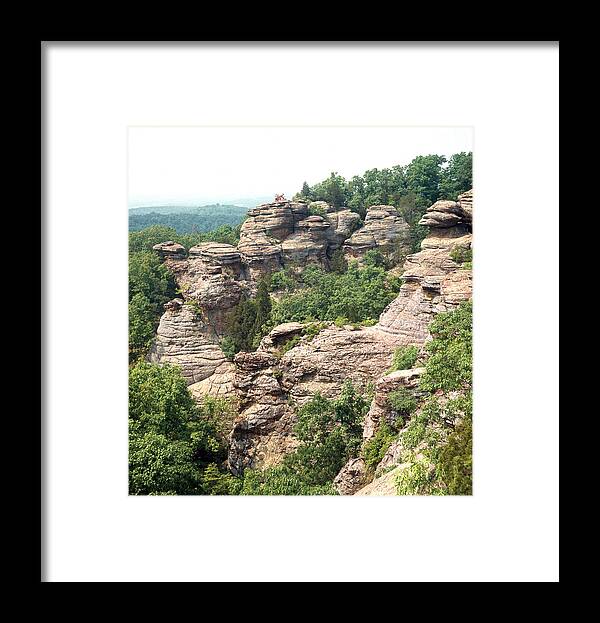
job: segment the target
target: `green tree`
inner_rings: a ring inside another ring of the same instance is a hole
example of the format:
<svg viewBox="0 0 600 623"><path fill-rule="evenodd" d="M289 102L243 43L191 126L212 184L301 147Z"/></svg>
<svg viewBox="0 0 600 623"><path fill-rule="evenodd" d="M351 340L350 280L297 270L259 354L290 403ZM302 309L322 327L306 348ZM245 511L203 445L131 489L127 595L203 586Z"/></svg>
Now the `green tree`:
<svg viewBox="0 0 600 623"><path fill-rule="evenodd" d="M267 325L270 317L272 305L269 292L270 288L270 280L267 276L259 281L257 289L257 296L253 299L243 298L232 311L226 324L227 339L223 342L229 356L241 351L250 351L258 346L258 342L264 334L263 327Z"/></svg>
<svg viewBox="0 0 600 623"><path fill-rule="evenodd" d="M426 346L429 356L426 366L426 371L421 378L421 388L433 392L438 390L449 391L470 388L472 383L472 301L465 301L455 310L438 314L429 327L430 332L433 338Z"/></svg>
<svg viewBox="0 0 600 623"><path fill-rule="evenodd" d="M358 454L362 438L362 423L369 407L370 400L358 392L349 380L343 384L339 397L331 401L318 393L298 410L298 421L293 431L301 443L294 453L286 456L282 465L308 486L325 486L332 481L348 459Z"/></svg>
<svg viewBox="0 0 600 623"><path fill-rule="evenodd" d="M145 228L139 231L129 233L129 249L130 253L142 251L151 251L154 245L170 240L175 240L177 236L177 232L174 228L163 225L156 224Z"/></svg>
<svg viewBox="0 0 600 623"><path fill-rule="evenodd" d="M132 299L129 303L129 360L132 362L146 355L154 337L155 327L155 312L149 300L143 295L138 293L134 295Z"/></svg>
<svg viewBox="0 0 600 623"><path fill-rule="evenodd" d="M139 362L130 368L129 379L129 485L130 493L136 495L177 494L184 495L204 493L202 481L203 470L209 465L225 459L225 447L215 422L225 407L219 402L205 403L199 408L192 399L179 367L168 365L160 366L143 362Z"/></svg>
<svg viewBox="0 0 600 623"><path fill-rule="evenodd" d="M458 195L465 192L473 187L473 176L472 169L473 163L472 152L460 152L451 156L446 167L442 169L439 187L439 197L443 199L456 200Z"/></svg>
<svg viewBox="0 0 600 623"><path fill-rule="evenodd" d="M406 168L405 174L407 190L414 193L419 197L423 199L430 205L434 203L439 197L439 187L441 176L441 167L446 161L445 156L433 155L415 157Z"/></svg>

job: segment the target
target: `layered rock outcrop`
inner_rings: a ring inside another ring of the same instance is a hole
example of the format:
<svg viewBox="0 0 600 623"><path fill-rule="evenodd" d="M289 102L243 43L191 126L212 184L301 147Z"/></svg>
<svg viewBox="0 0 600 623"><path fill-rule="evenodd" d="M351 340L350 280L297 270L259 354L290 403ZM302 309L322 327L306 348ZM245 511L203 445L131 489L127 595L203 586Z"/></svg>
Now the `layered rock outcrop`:
<svg viewBox="0 0 600 623"><path fill-rule="evenodd" d="M421 367L407 370L398 370L387 374L376 380L374 394L369 411L366 416L363 427L363 439L368 440L374 435L380 423L383 419L387 420L388 424L395 424L395 415L389 404L389 395L394 392L400 389L405 389L415 396L419 396L419 391L418 387L420 376L426 370Z"/></svg>
<svg viewBox="0 0 600 623"><path fill-rule="evenodd" d="M381 331L398 336L404 344L421 344L429 338L428 326L436 314L452 309L462 302L472 297L472 270L464 268L451 257L453 250L459 247L470 249L472 242L472 190L459 197L457 201L438 201L429 208L419 224L430 227L430 233L422 242L420 252L407 256L402 277L405 282L402 286L399 295L384 311L377 326Z"/></svg>
<svg viewBox="0 0 600 623"><path fill-rule="evenodd" d="M343 246L346 256L354 258L362 258L368 250L377 249L386 254L397 252L408 252L411 248L408 240L409 226L394 206L378 205L368 208L363 227L354 232L349 239L344 242Z"/></svg>
<svg viewBox="0 0 600 623"><path fill-rule="evenodd" d="M189 385L200 382L213 375L218 368L228 363L221 349L208 337L211 333L210 329L201 319L191 305L185 304L182 299L175 299L165 305L165 312L161 318L157 331L157 335L148 357L150 362L177 364L181 369L184 377Z"/></svg>

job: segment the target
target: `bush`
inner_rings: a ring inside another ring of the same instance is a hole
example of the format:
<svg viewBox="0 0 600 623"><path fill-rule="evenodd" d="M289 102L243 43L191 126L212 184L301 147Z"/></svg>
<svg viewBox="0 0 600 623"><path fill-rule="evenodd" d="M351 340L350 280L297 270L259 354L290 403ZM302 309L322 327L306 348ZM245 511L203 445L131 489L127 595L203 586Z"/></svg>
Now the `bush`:
<svg viewBox="0 0 600 623"><path fill-rule="evenodd" d="M388 396L388 401L392 409L402 417L407 417L417 408L417 400L406 388L402 387L397 390L392 392Z"/></svg>
<svg viewBox="0 0 600 623"><path fill-rule="evenodd" d="M336 491L330 483L314 486L308 485L290 469L284 465L263 470L245 470L243 475L230 490L231 494L244 495L337 495Z"/></svg>
<svg viewBox="0 0 600 623"><path fill-rule="evenodd" d="M472 417L465 417L450 435L447 443L442 449L440 453L438 468L439 475L446 484L449 495L472 495Z"/></svg>
<svg viewBox="0 0 600 623"><path fill-rule="evenodd" d="M385 269L389 268L387 259L380 250L374 249L369 249L365 254L363 260L364 264L368 266L372 266L381 268Z"/></svg>
<svg viewBox="0 0 600 623"><path fill-rule="evenodd" d="M429 356L426 366L426 371L421 378L420 384L423 389L433 392L439 390L447 391L470 388L472 383L472 301L462 302L458 308L450 312L440 313L431 324L429 329L433 338L426 346Z"/></svg>
<svg viewBox="0 0 600 623"><path fill-rule="evenodd" d="M270 291L290 291L294 290L296 286L296 282L287 270L281 270L271 274L270 281Z"/></svg>
<svg viewBox="0 0 600 623"><path fill-rule="evenodd" d="M389 372L400 370L405 370L412 369L416 362L419 354L419 348L415 346L407 346L405 347L401 347L395 350L393 355L392 362Z"/></svg>
<svg viewBox="0 0 600 623"><path fill-rule="evenodd" d="M301 340L301 335L295 335L288 340L283 344L279 350L279 354L282 355L284 354L296 346Z"/></svg>
<svg viewBox="0 0 600 623"><path fill-rule="evenodd" d="M267 324L271 313L271 301L269 293L269 280L265 278L258 283L257 296L253 299L242 299L231 312L226 324L226 339L221 340L222 348L230 359L236 353L242 351L250 351L257 347L260 340L266 333L268 328Z"/></svg>
<svg viewBox="0 0 600 623"><path fill-rule="evenodd" d="M362 440L362 422L369 407L370 399L357 392L351 382L346 381L337 399L330 400L317 393L313 398L298 410L298 421L293 431L301 443L295 452L285 457L282 465L288 475L293 474L296 479L306 487L323 487L329 485L349 458L357 456Z"/></svg>
<svg viewBox="0 0 600 623"><path fill-rule="evenodd" d="M361 453L366 465L367 469L372 472L381 461L392 443L397 439L397 434L384 419L380 424L374 436L364 444Z"/></svg>
<svg viewBox="0 0 600 623"><path fill-rule="evenodd" d="M339 247L332 255L330 261L330 270L335 273L342 274L346 272L348 268L348 263L345 257L343 249Z"/></svg>
<svg viewBox="0 0 600 623"><path fill-rule="evenodd" d="M328 321L334 321L339 318L347 318L349 322L358 323L368 319L377 319L384 309L396 296L400 287L400 279L388 276L384 269L373 266L358 267L357 262L352 262L345 274L328 273L317 267L309 266L302 272L301 279L306 288L301 293L293 294L274 304L269 322L270 327L286 322Z"/></svg>
<svg viewBox="0 0 600 623"><path fill-rule="evenodd" d="M452 249L450 253L450 258L455 262L459 264L472 263L472 251L471 247L457 246Z"/></svg>
<svg viewBox="0 0 600 623"><path fill-rule="evenodd" d="M434 472L426 459L419 459L406 468L400 471L396 479L396 490L398 495L428 495L440 493L435 481Z"/></svg>

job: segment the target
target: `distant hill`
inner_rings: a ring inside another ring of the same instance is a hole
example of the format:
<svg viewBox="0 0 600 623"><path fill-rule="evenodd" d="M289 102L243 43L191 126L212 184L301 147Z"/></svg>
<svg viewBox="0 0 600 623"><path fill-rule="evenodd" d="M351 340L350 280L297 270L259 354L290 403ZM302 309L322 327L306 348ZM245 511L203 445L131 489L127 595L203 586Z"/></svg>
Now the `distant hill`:
<svg viewBox="0 0 600 623"><path fill-rule="evenodd" d="M142 206L129 209L129 231L138 231L152 225L162 225L173 227L179 233L204 232L213 230L223 225L229 225L234 226L240 224L245 218L248 208L244 206L215 204L200 206Z"/></svg>

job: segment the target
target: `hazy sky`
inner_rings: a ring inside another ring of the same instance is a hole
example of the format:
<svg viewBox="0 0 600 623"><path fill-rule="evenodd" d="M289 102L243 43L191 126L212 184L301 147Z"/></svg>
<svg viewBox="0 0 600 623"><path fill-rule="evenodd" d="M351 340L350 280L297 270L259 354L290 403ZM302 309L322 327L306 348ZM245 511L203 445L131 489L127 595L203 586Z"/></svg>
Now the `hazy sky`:
<svg viewBox="0 0 600 623"><path fill-rule="evenodd" d="M172 204L233 203L238 199L269 196L282 192L289 198L299 190L305 180L311 185L322 180L334 171L348 179L367 170L406 164L416 156L435 153L448 156L456 152L472 150L472 127L262 127L130 127L129 131L128 184L128 206Z"/></svg>

